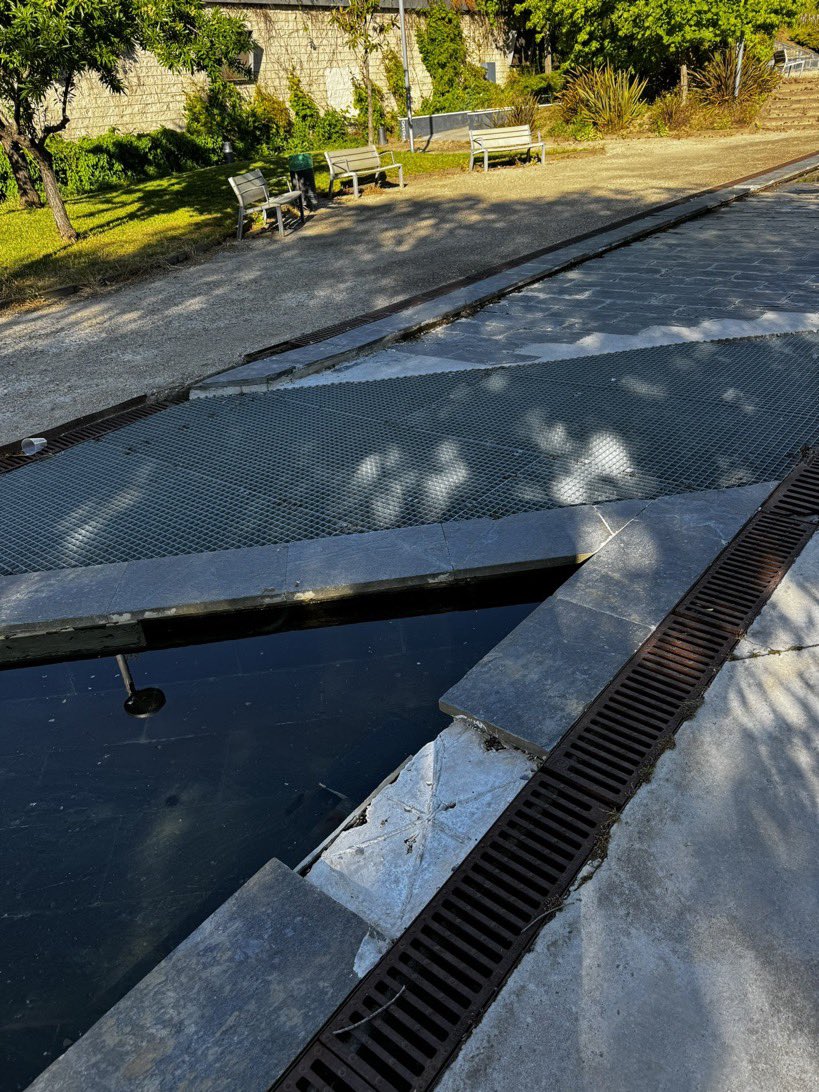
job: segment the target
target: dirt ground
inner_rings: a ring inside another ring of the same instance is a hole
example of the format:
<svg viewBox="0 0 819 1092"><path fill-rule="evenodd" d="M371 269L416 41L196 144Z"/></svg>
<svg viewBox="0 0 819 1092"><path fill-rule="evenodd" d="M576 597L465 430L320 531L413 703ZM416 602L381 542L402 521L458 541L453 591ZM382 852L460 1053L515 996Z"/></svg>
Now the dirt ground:
<svg viewBox="0 0 819 1092"><path fill-rule="evenodd" d="M304 228L281 241L274 233L223 245L205 258L102 294L75 298L37 311L0 314L0 444L28 435L143 393L185 383L235 364L248 352L398 300L664 202L817 151L818 132L745 134L678 140L660 138L606 142L605 154L561 159L539 165L493 168L488 174L455 172L421 177L402 191L394 188L343 199L321 209Z"/></svg>

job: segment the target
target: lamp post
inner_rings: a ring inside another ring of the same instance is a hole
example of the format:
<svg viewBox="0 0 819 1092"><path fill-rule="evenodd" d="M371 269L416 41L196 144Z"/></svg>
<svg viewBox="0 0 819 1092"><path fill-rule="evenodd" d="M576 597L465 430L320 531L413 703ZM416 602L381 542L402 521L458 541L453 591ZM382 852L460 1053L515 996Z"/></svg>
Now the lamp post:
<svg viewBox="0 0 819 1092"><path fill-rule="evenodd" d="M409 137L410 151L415 152L412 111L411 92L408 58L405 17L404 0L398 0L400 30L404 79L407 124Z"/></svg>

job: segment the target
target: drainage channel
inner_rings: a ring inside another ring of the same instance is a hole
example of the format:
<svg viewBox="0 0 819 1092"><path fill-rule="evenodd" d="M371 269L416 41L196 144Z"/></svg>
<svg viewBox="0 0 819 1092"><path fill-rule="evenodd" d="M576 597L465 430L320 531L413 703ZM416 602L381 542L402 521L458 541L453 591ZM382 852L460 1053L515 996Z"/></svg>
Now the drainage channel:
<svg viewBox="0 0 819 1092"><path fill-rule="evenodd" d="M683 722L693 715L710 683L816 528L819 509L819 450L806 455L561 740L540 769L388 953L363 980L273 1088L282 1092L420 1092L433 1086L460 1045L547 921L557 912L564 895Z"/></svg>

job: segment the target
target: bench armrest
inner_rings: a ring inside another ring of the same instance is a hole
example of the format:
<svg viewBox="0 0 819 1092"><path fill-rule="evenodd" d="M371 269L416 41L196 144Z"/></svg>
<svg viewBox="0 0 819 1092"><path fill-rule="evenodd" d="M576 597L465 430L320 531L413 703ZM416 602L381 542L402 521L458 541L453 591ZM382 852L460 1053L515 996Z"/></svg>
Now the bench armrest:
<svg viewBox="0 0 819 1092"><path fill-rule="evenodd" d="M379 152L379 158L388 155L391 157L391 163L397 165L395 157L394 151L390 150L388 151Z"/></svg>
<svg viewBox="0 0 819 1092"><path fill-rule="evenodd" d="M481 150L485 150L482 144L480 139L472 135L471 139L473 145Z"/></svg>

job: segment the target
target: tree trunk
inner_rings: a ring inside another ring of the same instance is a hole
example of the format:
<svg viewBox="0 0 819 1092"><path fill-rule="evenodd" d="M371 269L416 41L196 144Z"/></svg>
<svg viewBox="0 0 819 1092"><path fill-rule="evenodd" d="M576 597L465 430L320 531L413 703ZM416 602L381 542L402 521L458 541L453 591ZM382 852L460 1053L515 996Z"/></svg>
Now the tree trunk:
<svg viewBox="0 0 819 1092"><path fill-rule="evenodd" d="M32 180L28 164L23 154L22 148L15 142L3 143L3 148L8 158L18 191L20 202L24 208L41 208L43 204Z"/></svg>
<svg viewBox="0 0 819 1092"><path fill-rule="evenodd" d="M689 89L688 67L685 63L680 66L680 96L683 103L687 102Z"/></svg>
<svg viewBox="0 0 819 1092"><path fill-rule="evenodd" d="M41 173L46 199L54 217L55 223L61 238L69 242L77 242L78 234L71 223L53 170L53 162L49 151L41 145L37 146L32 143L31 148L32 153L36 159Z"/></svg>
<svg viewBox="0 0 819 1092"><path fill-rule="evenodd" d="M365 54L363 64L365 85L367 97L367 130L368 134L367 139L368 144L375 144L374 133L373 90L370 69L369 55Z"/></svg>

